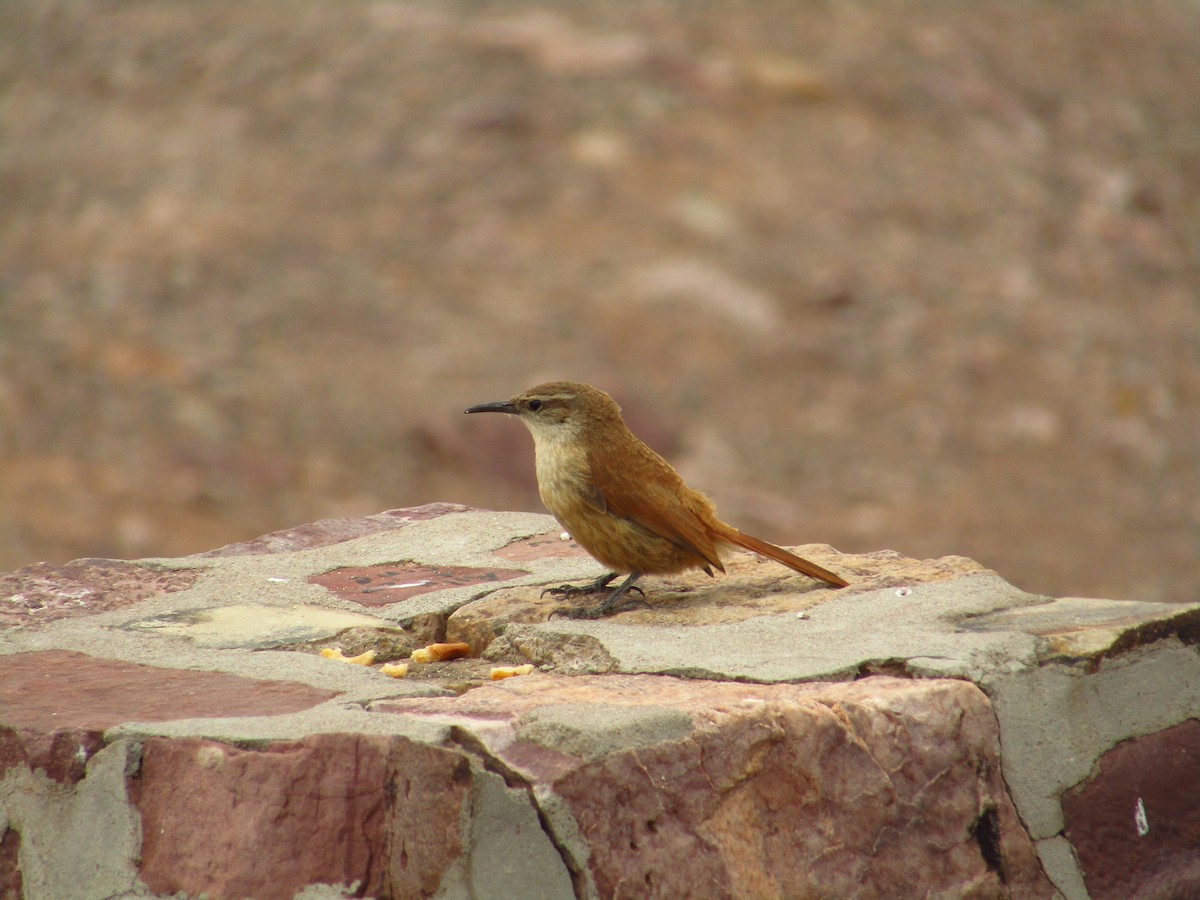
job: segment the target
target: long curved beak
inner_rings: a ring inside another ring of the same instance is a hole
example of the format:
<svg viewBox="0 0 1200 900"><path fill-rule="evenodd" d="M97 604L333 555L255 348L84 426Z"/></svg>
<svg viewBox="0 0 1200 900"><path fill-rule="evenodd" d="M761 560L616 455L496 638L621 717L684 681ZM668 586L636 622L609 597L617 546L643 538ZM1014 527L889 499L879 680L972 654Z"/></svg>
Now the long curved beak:
<svg viewBox="0 0 1200 900"><path fill-rule="evenodd" d="M493 412L513 414L517 414L518 410L511 400L495 401L474 406L465 410L465 413Z"/></svg>

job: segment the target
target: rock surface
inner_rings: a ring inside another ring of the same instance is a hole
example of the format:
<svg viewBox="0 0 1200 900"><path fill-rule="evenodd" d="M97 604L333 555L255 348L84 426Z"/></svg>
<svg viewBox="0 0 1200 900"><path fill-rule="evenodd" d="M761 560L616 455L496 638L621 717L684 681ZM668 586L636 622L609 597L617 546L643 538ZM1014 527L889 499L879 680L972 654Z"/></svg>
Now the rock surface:
<svg viewBox="0 0 1200 900"><path fill-rule="evenodd" d="M1135 885L1168 897L1195 886L1195 760L1200 757L1200 606L1036 597L964 558L918 561L887 552L849 556L817 544L800 550L852 582L836 592L751 555L731 558L727 575L645 579L647 605L596 622L564 619L545 587L595 577L598 568L545 517L441 505L317 523L194 557L31 567L0 577L11 623L0 635L0 896L39 898L132 896L337 897L894 896L897 884L936 896L1126 897ZM470 657L423 664L406 658L414 646L441 640L467 642ZM492 682L492 663L533 664L533 674ZM379 663L404 658L408 677L387 677ZM334 647L364 658L355 666L319 653ZM79 599L68 616L60 602L28 602L33 597Z"/></svg>

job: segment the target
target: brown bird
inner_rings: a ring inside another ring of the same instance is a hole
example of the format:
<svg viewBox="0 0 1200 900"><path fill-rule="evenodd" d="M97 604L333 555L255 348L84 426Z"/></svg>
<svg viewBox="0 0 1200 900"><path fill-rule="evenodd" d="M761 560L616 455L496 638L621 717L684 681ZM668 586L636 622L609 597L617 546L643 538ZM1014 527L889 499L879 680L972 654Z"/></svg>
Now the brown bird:
<svg viewBox="0 0 1200 900"><path fill-rule="evenodd" d="M538 385L508 400L468 407L465 413L496 412L517 415L533 435L540 498L580 546L612 572L583 587L562 586L552 592L567 595L604 590L619 573L629 576L596 607L563 611L572 618L595 618L613 611L619 600L643 574L669 574L692 569L725 571L720 554L734 544L770 558L797 571L837 587L848 585L840 576L772 544L743 533L718 519L710 498L686 485L674 469L628 429L614 400L603 391L582 383L554 382Z"/></svg>

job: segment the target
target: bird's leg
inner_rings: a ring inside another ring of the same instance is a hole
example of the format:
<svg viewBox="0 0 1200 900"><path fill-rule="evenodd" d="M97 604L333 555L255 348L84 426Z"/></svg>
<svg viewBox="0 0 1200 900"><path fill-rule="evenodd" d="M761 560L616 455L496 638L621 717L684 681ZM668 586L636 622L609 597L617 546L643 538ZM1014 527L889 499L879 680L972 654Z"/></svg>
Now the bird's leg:
<svg viewBox="0 0 1200 900"><path fill-rule="evenodd" d="M593 607L573 608L561 608L554 611L569 618L582 619L593 619L602 617L614 611L620 611L632 605L646 605L646 600L631 601L618 605L618 601L631 589L645 596L640 587L636 586L633 582L641 576L641 572L633 572L599 604ZM615 577L614 573L605 580L605 585Z"/></svg>
<svg viewBox="0 0 1200 900"><path fill-rule="evenodd" d="M618 573L610 572L584 585L573 585L565 584L555 588L548 588L542 591L541 596L550 594L566 598L583 594L600 592L606 589L611 581L617 577Z"/></svg>

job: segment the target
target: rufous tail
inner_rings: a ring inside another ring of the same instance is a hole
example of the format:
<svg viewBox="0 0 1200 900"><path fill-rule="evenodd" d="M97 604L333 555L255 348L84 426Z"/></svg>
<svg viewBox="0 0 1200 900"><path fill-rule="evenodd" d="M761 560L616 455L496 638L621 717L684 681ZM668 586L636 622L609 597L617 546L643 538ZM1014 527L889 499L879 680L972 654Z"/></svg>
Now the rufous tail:
<svg viewBox="0 0 1200 900"><path fill-rule="evenodd" d="M728 533L722 535L722 539L774 560L794 570L837 587L847 586L848 582L834 573L795 555L784 549L730 527Z"/></svg>

